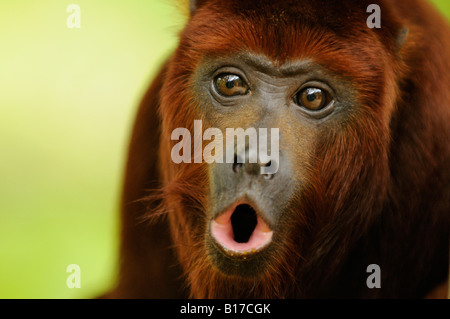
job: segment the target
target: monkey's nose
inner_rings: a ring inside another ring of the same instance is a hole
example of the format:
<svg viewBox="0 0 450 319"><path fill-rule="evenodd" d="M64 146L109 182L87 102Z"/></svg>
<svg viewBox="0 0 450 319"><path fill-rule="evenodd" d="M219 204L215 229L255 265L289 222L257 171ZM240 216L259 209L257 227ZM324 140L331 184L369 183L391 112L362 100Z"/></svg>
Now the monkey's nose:
<svg viewBox="0 0 450 319"><path fill-rule="evenodd" d="M269 180L273 178L274 174L264 174L262 167L270 167L272 164L272 160L266 163L261 163L263 162L259 161L256 163L250 163L247 158L247 161L243 161L239 156L235 155L234 160L234 162L232 166L232 169L235 174L244 174L256 177L262 175L265 179Z"/></svg>

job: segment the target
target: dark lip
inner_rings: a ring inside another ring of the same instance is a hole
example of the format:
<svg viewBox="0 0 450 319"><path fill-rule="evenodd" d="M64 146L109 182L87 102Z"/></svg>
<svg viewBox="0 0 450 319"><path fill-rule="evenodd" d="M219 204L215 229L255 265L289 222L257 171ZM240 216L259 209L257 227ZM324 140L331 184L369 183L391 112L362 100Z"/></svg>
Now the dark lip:
<svg viewBox="0 0 450 319"><path fill-rule="evenodd" d="M248 260L254 257L262 254L270 245L270 244L259 249L250 252L238 253L230 251L225 250L220 244L219 245L213 237L212 240L213 244L214 242L214 247L218 250L224 255L231 259L236 260Z"/></svg>

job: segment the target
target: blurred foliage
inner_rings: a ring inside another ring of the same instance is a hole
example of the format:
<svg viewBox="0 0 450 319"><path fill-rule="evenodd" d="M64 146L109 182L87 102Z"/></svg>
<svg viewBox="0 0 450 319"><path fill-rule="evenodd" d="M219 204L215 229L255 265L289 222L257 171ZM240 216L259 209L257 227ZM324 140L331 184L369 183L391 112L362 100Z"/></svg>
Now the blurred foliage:
<svg viewBox="0 0 450 319"><path fill-rule="evenodd" d="M186 20L169 0L138 0L125 2L116 0L76 1L46 0L5 0L0 3L0 151L0 298L86 298L102 293L112 284L115 276L119 237L118 210L120 187L128 137L136 107L159 64L176 46L176 35ZM66 285L66 267L69 263L81 266L81 289L69 289ZM70 29L66 27L67 5L75 3L81 7L81 29ZM450 0L434 1L448 15L450 11Z"/></svg>

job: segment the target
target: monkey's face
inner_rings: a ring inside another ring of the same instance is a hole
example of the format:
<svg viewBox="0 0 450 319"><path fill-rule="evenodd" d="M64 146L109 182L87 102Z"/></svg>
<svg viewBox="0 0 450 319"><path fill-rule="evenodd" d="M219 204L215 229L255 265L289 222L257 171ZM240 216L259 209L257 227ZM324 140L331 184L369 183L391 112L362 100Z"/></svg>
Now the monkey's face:
<svg viewBox="0 0 450 319"><path fill-rule="evenodd" d="M320 182L316 173L321 160L318 156L318 147L330 132L339 130L339 125L349 119L357 107L351 85L333 76L322 67L310 60L300 60L278 65L265 56L247 53L226 56L204 58L195 71L193 89L197 105L202 115L204 130L214 128L221 133L204 141L205 147L211 139L214 144L214 159L208 165L208 183L209 187L205 231L205 243L212 261L223 272L230 275L255 276L266 270L266 265L278 257L280 253L288 253L286 247L293 246L292 237L302 241L307 241L306 221L314 218L314 212L306 212L303 204ZM294 244L303 247L304 242ZM207 155L204 147L203 156Z"/></svg>
<svg viewBox="0 0 450 319"><path fill-rule="evenodd" d="M349 33L339 39L326 29L314 28L294 14L275 25L260 24L237 17L227 16L227 24L210 24L200 10L184 31L179 47L171 61L162 95L161 113L163 121L162 146L167 162L174 143L169 139L175 128L184 127L191 132L194 155L199 145L203 147L198 158L189 163L174 164L164 178L167 186L176 180L180 187L167 187L173 191L173 196L166 196L166 201L172 214L171 225L178 242L195 247L195 254L179 248L180 260L189 267L197 263L215 267L223 274L244 277L262 276L270 272L284 272L287 266L297 269L304 260L334 249L339 243L339 237L354 231L353 225L358 225L358 233L370 221L373 203L386 192L381 188L386 178L388 130L392 99L387 98L396 88L390 85L393 71L383 69L383 64L389 58L376 36L367 31L367 38L348 46ZM239 129L247 135L239 147L233 135ZM194 131L194 120L203 121L200 137ZM343 204L354 202L354 198L368 206L358 208ZM224 18L218 10L214 23ZM337 234L332 239L323 234ZM361 213L354 217L355 208ZM364 50L369 43L372 50ZM365 26L365 19L359 23Z"/></svg>

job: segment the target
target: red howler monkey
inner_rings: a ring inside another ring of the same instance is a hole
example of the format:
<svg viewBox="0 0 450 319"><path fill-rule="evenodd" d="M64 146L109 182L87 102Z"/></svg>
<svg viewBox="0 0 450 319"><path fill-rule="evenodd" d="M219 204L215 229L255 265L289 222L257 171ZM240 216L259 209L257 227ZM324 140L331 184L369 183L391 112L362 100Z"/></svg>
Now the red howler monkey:
<svg viewBox="0 0 450 319"><path fill-rule="evenodd" d="M191 4L191 16L180 36L178 47L162 68L144 98L137 115L130 146L123 193L121 261L118 285L110 294L115 297L164 298L188 297L205 298L322 298L326 297L411 298L423 297L447 279L449 266L450 162L450 30L444 19L424 0L376 0L381 10L381 28L369 28L367 8L374 0L252 0L193 0ZM171 133L177 128L186 128L194 134L194 120L202 120L203 130L214 127L225 133L227 128L279 128L279 154L276 173L264 176L259 169L268 163L243 161L203 163L175 163L171 156L175 143ZM367 266L377 264L381 270L381 288L369 288Z"/></svg>

